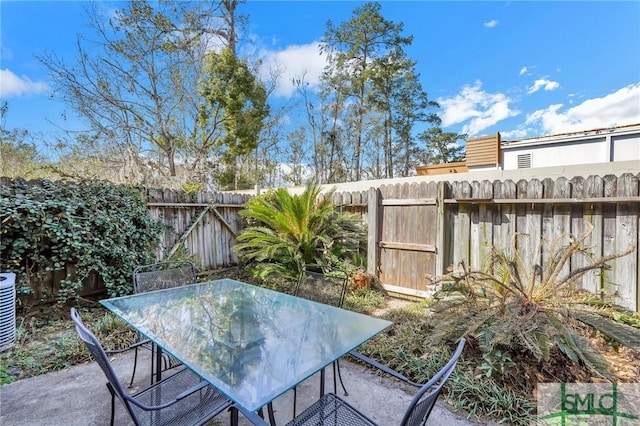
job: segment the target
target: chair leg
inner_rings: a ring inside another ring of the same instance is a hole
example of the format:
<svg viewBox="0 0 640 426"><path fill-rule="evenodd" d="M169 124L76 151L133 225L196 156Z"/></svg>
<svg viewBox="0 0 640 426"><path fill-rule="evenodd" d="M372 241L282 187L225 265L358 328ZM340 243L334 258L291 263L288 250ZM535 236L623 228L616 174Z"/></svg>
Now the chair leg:
<svg viewBox="0 0 640 426"><path fill-rule="evenodd" d="M334 394L337 394L337 369L336 364L337 366L337 361L334 361L332 364L333 376L333 386L334 384L333 390Z"/></svg>
<svg viewBox="0 0 640 426"><path fill-rule="evenodd" d="M235 406L231 406L229 410L230 410L230 422L231 426L237 426L239 421L238 410Z"/></svg>
<svg viewBox="0 0 640 426"><path fill-rule="evenodd" d="M268 408L268 412L269 420L271 426L275 426L276 424L274 411L272 402L269 402L267 408ZM294 416L295 418L295 413Z"/></svg>
<svg viewBox="0 0 640 426"><path fill-rule="evenodd" d="M339 365L339 360L336 360L334 364L334 369L337 367L337 374L344 393L344 397L349 395L344 384L341 374L340 363ZM335 381L335 376L334 377L334 391L336 390ZM334 371L334 375L335 374L335 370Z"/></svg>
<svg viewBox="0 0 640 426"><path fill-rule="evenodd" d="M110 422L110 426L114 426L115 408L115 393L113 389L110 384L111 383L107 383L107 387L110 393L111 397L111 411Z"/></svg>
<svg viewBox="0 0 640 426"><path fill-rule="evenodd" d="M131 388L133 387L133 384L135 376L137 366L138 352L138 348L137 345L134 349L134 359L133 370L130 382L128 387Z"/></svg>
<svg viewBox="0 0 640 426"><path fill-rule="evenodd" d="M293 389L293 418L297 417L296 416L296 411L297 393L297 387L296 385Z"/></svg>

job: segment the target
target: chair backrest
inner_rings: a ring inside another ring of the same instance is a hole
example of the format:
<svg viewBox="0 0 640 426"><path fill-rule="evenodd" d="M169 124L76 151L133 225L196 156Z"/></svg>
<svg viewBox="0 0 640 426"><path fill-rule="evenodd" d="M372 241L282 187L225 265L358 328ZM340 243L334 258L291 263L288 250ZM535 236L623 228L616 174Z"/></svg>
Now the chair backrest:
<svg viewBox="0 0 640 426"><path fill-rule="evenodd" d="M195 265L189 261L165 261L136 267L133 272L134 293L139 293L182 286L196 282L196 274Z"/></svg>
<svg viewBox="0 0 640 426"><path fill-rule="evenodd" d="M402 426L421 426L425 425L428 418L445 383L454 369L465 345L465 339L462 337L452 357L442 369L417 392L410 404L400 424Z"/></svg>
<svg viewBox="0 0 640 426"><path fill-rule="evenodd" d="M314 265L308 264L300 274L294 290L294 295L306 299L338 307L342 306L346 292L348 281L348 274L343 270L334 267L323 265Z"/></svg>
<svg viewBox="0 0 640 426"><path fill-rule="evenodd" d="M80 316L74 307L70 309L71 320L75 323L76 330L80 338L85 344L89 351L104 373L107 378L110 390L122 401L130 415L135 421L136 417L131 408L126 396L127 394L124 388L120 382L108 359L108 357L95 335L84 325Z"/></svg>

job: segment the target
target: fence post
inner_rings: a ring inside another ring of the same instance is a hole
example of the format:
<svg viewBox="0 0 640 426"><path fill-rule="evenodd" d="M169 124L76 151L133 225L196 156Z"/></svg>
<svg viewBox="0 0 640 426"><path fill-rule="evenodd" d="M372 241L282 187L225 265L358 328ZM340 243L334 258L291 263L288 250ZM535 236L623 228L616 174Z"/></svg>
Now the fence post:
<svg viewBox="0 0 640 426"><path fill-rule="evenodd" d="M439 181L437 187L436 210L436 238L435 242L436 246L436 252L435 275L441 275L445 273L445 255L446 251L445 244L445 225L444 223L445 219L444 215L445 211L444 200L444 196L445 182Z"/></svg>
<svg viewBox="0 0 640 426"><path fill-rule="evenodd" d="M379 200L380 196L380 191L376 188L370 188L368 191L368 210L367 214L368 230L367 268L367 272L378 277L379 253L378 247L379 223L380 219L379 214L379 208L380 204Z"/></svg>

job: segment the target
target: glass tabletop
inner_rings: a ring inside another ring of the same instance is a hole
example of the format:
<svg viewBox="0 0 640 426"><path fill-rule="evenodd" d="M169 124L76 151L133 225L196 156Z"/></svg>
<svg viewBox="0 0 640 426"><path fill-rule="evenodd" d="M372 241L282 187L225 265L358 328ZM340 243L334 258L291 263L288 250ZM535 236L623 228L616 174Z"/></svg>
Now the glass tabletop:
<svg viewBox="0 0 640 426"><path fill-rule="evenodd" d="M169 289L104 300L102 304L229 397L249 411L255 411L388 327L391 322L229 279L224 279Z"/></svg>

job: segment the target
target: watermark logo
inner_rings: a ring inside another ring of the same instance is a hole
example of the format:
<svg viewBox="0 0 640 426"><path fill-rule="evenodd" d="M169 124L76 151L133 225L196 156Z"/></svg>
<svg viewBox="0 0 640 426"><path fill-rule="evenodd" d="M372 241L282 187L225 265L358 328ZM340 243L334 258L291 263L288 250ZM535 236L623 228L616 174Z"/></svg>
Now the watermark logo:
<svg viewBox="0 0 640 426"><path fill-rule="evenodd" d="M601 425L625 426L630 425L640 425L640 384L592 383L540 383L538 387L538 424L546 426Z"/></svg>

